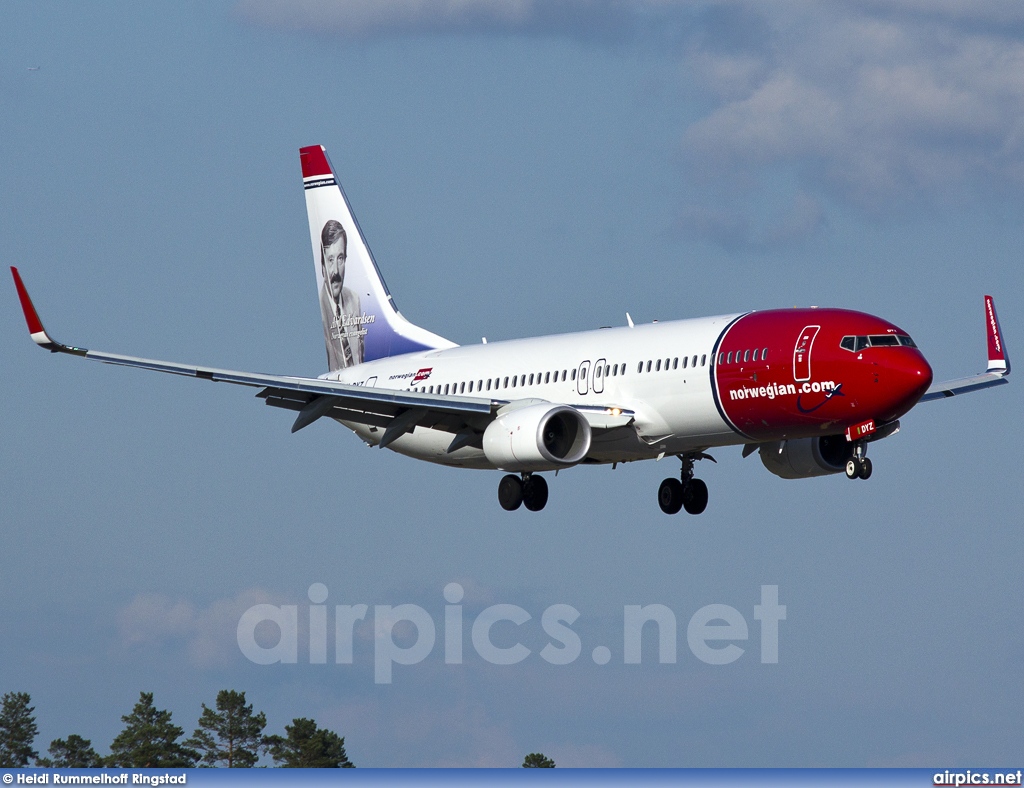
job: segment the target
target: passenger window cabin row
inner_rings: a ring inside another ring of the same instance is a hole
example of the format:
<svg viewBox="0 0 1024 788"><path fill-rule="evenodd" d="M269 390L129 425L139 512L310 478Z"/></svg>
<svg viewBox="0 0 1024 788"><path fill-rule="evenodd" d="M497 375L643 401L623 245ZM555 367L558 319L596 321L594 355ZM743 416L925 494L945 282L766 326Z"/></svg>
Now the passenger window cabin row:
<svg viewBox="0 0 1024 788"><path fill-rule="evenodd" d="M718 358L718 365L737 363L747 363L767 360L768 348L761 348L749 349L741 351L720 352Z"/></svg>
<svg viewBox="0 0 1024 788"><path fill-rule="evenodd" d="M424 394L469 394L542 385L577 380L577 369L556 369L545 373L536 373L529 375L514 375L501 378L491 378L432 386L421 386L412 390ZM684 370L689 366L696 367L698 358L702 367L708 363L708 355L700 356L690 356L642 361L637 366L638 373L680 368L680 359ZM594 368L594 377L599 378L617 378L626 376L626 362L619 364L601 364Z"/></svg>
<svg viewBox="0 0 1024 788"><path fill-rule="evenodd" d="M575 381L577 377L577 369L567 370L563 369L538 373L516 375L458 382L453 384L442 384L413 387L412 391L431 394L452 395L480 393L506 389L570 381ZM707 355L698 355L642 361L638 363L637 373L693 368L706 366ZM612 365L603 364L595 367L593 375L598 378L626 376L627 367L626 363Z"/></svg>
<svg viewBox="0 0 1024 788"><path fill-rule="evenodd" d="M563 382L569 380L576 381L577 371L564 369L537 373L516 375L466 381L451 384L423 386L412 389L417 392L424 393L448 395L478 393L487 391ZM625 363L621 369L625 370Z"/></svg>
<svg viewBox="0 0 1024 788"><path fill-rule="evenodd" d="M642 361L638 363L637 373L675 370L680 368L685 369L689 367L698 368L698 356L693 354L692 358L688 356L680 358L679 357ZM699 356L699 365L702 367L706 366L707 354Z"/></svg>

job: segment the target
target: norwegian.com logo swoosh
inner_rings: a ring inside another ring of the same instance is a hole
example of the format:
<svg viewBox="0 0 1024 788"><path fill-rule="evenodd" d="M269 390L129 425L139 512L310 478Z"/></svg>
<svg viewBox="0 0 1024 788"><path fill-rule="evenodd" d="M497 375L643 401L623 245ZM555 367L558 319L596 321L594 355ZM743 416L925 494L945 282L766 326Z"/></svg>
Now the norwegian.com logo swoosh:
<svg viewBox="0 0 1024 788"><path fill-rule="evenodd" d="M803 390L797 399L796 406L799 412L809 414L814 412L823 406L835 396L846 396L842 391L842 383L837 384L828 390L824 391L824 398L816 404L808 408L804 407L802 403L802 395L813 392L812 384L804 383L802 387Z"/></svg>

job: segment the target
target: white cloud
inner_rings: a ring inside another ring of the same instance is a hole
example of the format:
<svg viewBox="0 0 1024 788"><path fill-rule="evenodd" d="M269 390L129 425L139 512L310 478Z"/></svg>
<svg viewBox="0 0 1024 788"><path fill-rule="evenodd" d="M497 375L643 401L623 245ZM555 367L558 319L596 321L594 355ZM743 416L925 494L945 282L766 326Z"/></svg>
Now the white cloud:
<svg viewBox="0 0 1024 788"><path fill-rule="evenodd" d="M864 8L876 13L896 14L913 14L976 24L995 24L1004 26L1024 23L1024 7L1017 3L1008 3L1003 0L975 0L968 2L961 0L860 0L860 5Z"/></svg>
<svg viewBox="0 0 1024 788"><path fill-rule="evenodd" d="M805 183L866 208L885 207L893 201L957 201L967 191L991 180L1021 179L1021 119L1024 115L1024 42L992 33L962 33L941 18L890 19L834 9L827 15L811 9L775 26L775 39L791 44L742 53L744 73L761 75L738 86L714 77L736 71L737 53L700 50L691 56L695 67L708 76L704 85L717 93L718 106L684 132L684 150L705 168L732 175L780 163L799 168Z"/></svg>
<svg viewBox="0 0 1024 788"><path fill-rule="evenodd" d="M803 192L798 192L790 200L776 199L773 204L759 211L734 200L712 197L684 206L679 217L679 228L683 233L711 241L730 251L745 252L784 249L800 243L827 225L825 211L818 200Z"/></svg>
<svg viewBox="0 0 1024 788"><path fill-rule="evenodd" d="M258 589L249 589L231 598L216 600L203 608L184 600L174 600L159 594L140 594L117 613L117 624L121 647L127 648L163 646L184 648L191 663L200 669L229 665L240 657L236 636L238 621L244 611L253 605L270 602L270 595Z"/></svg>
<svg viewBox="0 0 1024 788"><path fill-rule="evenodd" d="M852 2L709 0L239 0L237 12L254 23L364 39L404 36L483 34L561 37L579 41L655 44L684 64L682 80L705 100L706 114L679 131L686 168L684 177L701 194L702 207L684 210L680 225L687 231L740 249L790 244L823 226L822 204L850 207L880 216L899 210L958 208L981 197L1015 195L1024 181L1024 5L990 0L859 0ZM793 183L793 210L778 210L774 191L780 171Z"/></svg>
<svg viewBox="0 0 1024 788"><path fill-rule="evenodd" d="M489 33L542 35L551 34L588 38L613 36L618 37L634 24L642 23L647 14L660 12L683 4L675 0L239 0L235 9L243 18L258 24L354 38L365 38L433 34Z"/></svg>

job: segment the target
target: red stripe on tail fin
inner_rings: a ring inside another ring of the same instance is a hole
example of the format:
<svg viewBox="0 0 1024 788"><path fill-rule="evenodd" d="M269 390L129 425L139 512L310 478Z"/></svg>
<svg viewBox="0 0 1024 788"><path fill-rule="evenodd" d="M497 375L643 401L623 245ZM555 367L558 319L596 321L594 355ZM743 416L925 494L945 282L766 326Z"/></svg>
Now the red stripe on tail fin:
<svg viewBox="0 0 1024 788"><path fill-rule="evenodd" d="M302 169L302 175L303 179L314 177L331 175L332 171L325 154L323 146L319 145L304 147L300 149L300 157Z"/></svg>

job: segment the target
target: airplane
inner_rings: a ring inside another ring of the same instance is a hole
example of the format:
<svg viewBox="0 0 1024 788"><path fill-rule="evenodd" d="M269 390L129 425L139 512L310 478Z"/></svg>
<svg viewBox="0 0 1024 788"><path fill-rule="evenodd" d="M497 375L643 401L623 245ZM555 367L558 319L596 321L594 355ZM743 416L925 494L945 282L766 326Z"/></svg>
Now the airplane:
<svg viewBox="0 0 1024 788"><path fill-rule="evenodd" d="M354 432L367 444L445 466L505 471L498 485L498 501L504 510L543 510L549 497L544 473L578 465L622 463L673 456L682 463L678 477L665 478L657 492L658 505L667 514L703 512L708 504L708 486L693 474L696 461L713 460L710 449L739 445L745 458L756 452L767 470L786 480L844 473L851 480L871 477L868 444L897 433L901 418L917 404L1005 384L1011 368L992 297L984 298L989 363L984 373L933 385L932 368L907 332L887 320L858 311L817 307L758 311L636 325L627 313L627 326L461 346L408 321L397 309L323 146L301 147L300 160L329 371L316 377L255 374L112 354L58 343L44 328L17 269L11 269L31 338L44 349L103 362L255 388L266 404L296 412L292 433L328 416Z"/></svg>

